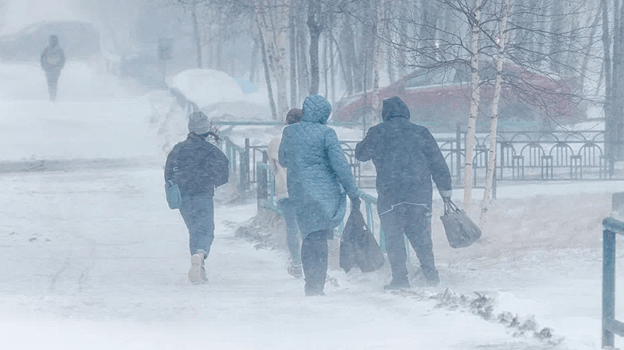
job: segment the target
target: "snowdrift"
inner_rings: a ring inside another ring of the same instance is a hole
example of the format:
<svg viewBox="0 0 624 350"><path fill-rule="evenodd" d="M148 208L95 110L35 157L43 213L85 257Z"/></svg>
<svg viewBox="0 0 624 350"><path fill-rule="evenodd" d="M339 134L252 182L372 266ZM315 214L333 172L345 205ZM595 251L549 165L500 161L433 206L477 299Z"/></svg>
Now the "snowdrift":
<svg viewBox="0 0 624 350"><path fill-rule="evenodd" d="M184 71L178 74L173 78L171 87L179 89L189 100L194 102L201 108L215 103L228 102L236 102L244 100L244 95L241 87L236 80L225 73L220 71L208 69L194 69Z"/></svg>

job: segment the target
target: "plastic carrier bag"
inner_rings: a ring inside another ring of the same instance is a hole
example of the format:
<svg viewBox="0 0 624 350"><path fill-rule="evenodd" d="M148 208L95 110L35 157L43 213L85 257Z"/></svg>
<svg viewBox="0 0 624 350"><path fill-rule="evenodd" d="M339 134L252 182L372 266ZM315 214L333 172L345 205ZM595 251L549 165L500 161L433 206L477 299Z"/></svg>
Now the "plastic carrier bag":
<svg viewBox="0 0 624 350"><path fill-rule="evenodd" d="M441 218L449 243L452 248L463 248L468 247L481 237L482 233L478 226L467 216L465 212L457 207L452 201L445 202L445 210L444 214Z"/></svg>

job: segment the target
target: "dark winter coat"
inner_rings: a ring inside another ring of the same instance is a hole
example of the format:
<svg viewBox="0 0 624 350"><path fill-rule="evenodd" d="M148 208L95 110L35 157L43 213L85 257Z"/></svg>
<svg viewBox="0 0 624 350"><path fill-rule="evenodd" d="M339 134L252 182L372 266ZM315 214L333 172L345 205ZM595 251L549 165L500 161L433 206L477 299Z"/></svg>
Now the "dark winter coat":
<svg viewBox="0 0 624 350"><path fill-rule="evenodd" d="M41 65L45 72L51 74L60 74L60 71L64 68L65 62L65 56L64 52L60 46L56 45L57 46L49 46L45 48L41 55Z"/></svg>
<svg viewBox="0 0 624 350"><path fill-rule="evenodd" d="M318 95L313 95L306 98L303 107L303 117L300 123L288 126L284 129L279 151L279 163L288 169L287 181L288 193L293 202L297 207L297 219L300 230L304 238L311 232L326 230L332 230L341 223L346 212L346 199L345 192L352 198L358 198L357 189L354 178L335 131L325 125L331 113L331 105L322 97Z"/></svg>
<svg viewBox="0 0 624 350"><path fill-rule="evenodd" d="M376 184L378 195L378 210L380 214L391 210L393 205L408 203L427 206L430 211L432 200L432 177L435 182L440 193L444 197L450 197L452 189L451 175L448 167L436 141L427 128L409 122L410 114L409 109L399 97L395 97L383 101L383 107L382 111L383 123L370 128L364 140L356 146L356 158L360 161L372 160L376 168L377 174Z"/></svg>
<svg viewBox="0 0 624 350"><path fill-rule="evenodd" d="M222 151L196 134L190 133L187 140L177 144L173 149L168 156L165 168L165 181L173 180L179 186L181 194L183 198L203 194L207 194L212 197L214 194L214 188L227 183L229 175L229 164L228 160Z"/></svg>

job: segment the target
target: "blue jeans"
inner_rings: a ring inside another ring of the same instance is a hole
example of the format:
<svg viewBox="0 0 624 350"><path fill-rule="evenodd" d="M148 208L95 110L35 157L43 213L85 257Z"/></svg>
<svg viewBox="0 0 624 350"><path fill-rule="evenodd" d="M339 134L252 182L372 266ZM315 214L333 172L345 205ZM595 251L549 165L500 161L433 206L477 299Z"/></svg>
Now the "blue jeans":
<svg viewBox="0 0 624 350"><path fill-rule="evenodd" d="M214 232L215 228L214 219L214 202L212 197L207 194L203 194L190 197L183 197L180 212L189 231L189 245L191 256L202 251L207 257L214 239Z"/></svg>
<svg viewBox="0 0 624 350"><path fill-rule="evenodd" d="M295 265L301 265L301 243L300 236L296 219L296 206L291 199L286 198L279 201L279 205L283 212L286 225L287 236L286 234L288 247L291 255L292 263Z"/></svg>

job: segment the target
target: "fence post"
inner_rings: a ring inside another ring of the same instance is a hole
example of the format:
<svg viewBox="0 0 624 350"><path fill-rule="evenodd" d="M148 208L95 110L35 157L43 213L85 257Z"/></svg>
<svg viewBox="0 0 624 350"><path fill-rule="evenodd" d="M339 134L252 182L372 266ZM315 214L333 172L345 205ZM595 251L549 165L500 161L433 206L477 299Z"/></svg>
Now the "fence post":
<svg viewBox="0 0 624 350"><path fill-rule="evenodd" d="M257 209L260 210L262 203L268 199L268 174L265 168L257 168L258 174L257 200ZM262 153L262 161L264 164L268 164L268 154L265 150Z"/></svg>
<svg viewBox="0 0 624 350"><path fill-rule="evenodd" d="M607 329L606 323L615 319L615 233L604 228L603 235L603 275L602 310L602 347L614 347L614 333Z"/></svg>
<svg viewBox="0 0 624 350"><path fill-rule="evenodd" d="M246 197L246 193L248 189L250 168L249 163L249 158L250 160L249 153L250 149L249 142L249 138L245 138L245 146L242 153L239 158L239 185L242 198L245 199Z"/></svg>

